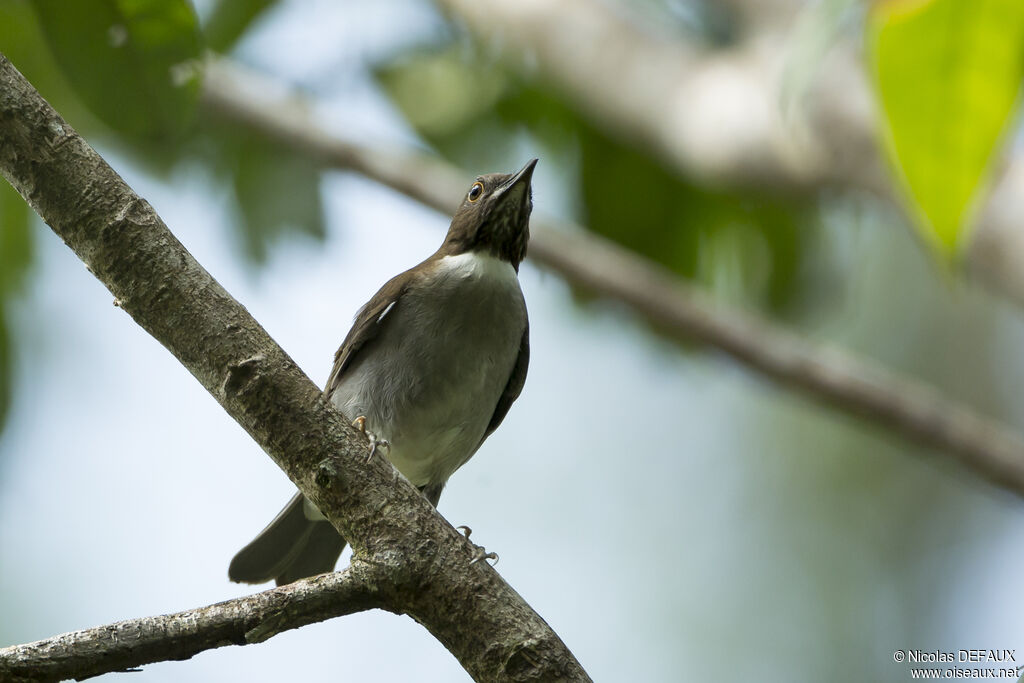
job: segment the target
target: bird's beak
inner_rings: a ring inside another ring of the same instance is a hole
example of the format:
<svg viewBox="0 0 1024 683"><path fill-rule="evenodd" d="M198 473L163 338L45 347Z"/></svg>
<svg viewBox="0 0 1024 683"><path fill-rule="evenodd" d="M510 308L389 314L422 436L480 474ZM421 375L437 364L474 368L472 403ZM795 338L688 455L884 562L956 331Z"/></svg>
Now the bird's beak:
<svg viewBox="0 0 1024 683"><path fill-rule="evenodd" d="M523 168L515 174L492 194L492 201L499 201L503 204L507 202L519 202L524 205L529 198L533 171L539 159L535 158L525 164Z"/></svg>

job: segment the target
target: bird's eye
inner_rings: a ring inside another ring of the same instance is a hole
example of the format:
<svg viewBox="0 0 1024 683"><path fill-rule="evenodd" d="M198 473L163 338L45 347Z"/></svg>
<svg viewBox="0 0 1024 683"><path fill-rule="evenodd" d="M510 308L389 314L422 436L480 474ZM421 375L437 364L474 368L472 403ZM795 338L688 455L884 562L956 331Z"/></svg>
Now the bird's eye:
<svg viewBox="0 0 1024 683"><path fill-rule="evenodd" d="M478 200L481 196L483 192L484 188L482 183L478 181L473 184L470 189L468 193L467 198L470 202L474 202Z"/></svg>

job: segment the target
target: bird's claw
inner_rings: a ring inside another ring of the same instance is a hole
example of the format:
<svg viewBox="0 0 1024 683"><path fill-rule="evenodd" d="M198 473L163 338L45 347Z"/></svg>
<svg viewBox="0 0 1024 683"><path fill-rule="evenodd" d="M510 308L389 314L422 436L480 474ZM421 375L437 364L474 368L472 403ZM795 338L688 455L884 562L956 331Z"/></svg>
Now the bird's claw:
<svg viewBox="0 0 1024 683"><path fill-rule="evenodd" d="M494 563L490 566L496 565L499 559L498 553L492 552L488 552L481 546L476 546L476 554L469 564L472 565L484 560L493 559Z"/></svg>
<svg viewBox="0 0 1024 683"><path fill-rule="evenodd" d="M367 435L371 445L371 447L367 462L367 463L371 463L379 447L385 450L390 450L390 442L385 439L380 439L368 431Z"/></svg>
<svg viewBox="0 0 1024 683"><path fill-rule="evenodd" d="M484 560L493 559L496 565L500 557L494 552L487 552L484 547L473 544L475 549L474 557L469 564L472 565ZM461 525L456 529L462 531L466 539L469 540L472 533L472 529L465 525Z"/></svg>
<svg viewBox="0 0 1024 683"><path fill-rule="evenodd" d="M378 449L382 448L386 450L390 450L390 444L388 440L379 438L372 432L366 429L366 416L360 416L351 422L353 426L366 436L370 444L370 452L366 462L368 463L372 461Z"/></svg>

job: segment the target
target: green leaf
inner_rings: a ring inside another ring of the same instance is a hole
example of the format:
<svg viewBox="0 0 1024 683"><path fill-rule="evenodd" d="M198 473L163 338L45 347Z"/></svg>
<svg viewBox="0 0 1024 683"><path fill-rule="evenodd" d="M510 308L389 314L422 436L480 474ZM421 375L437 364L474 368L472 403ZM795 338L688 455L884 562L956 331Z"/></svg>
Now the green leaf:
<svg viewBox="0 0 1024 683"><path fill-rule="evenodd" d="M10 338L6 320L4 300L0 298L0 432L2 432L10 406L12 392L13 370L11 359Z"/></svg>
<svg viewBox="0 0 1024 683"><path fill-rule="evenodd" d="M987 180L994 152L1011 117L1024 74L1024 2L1017 0L882 0L875 4L869 17L868 46L872 62L874 83L884 116L887 151L902 180L924 237L946 256L954 256L966 242L980 190Z"/></svg>
<svg viewBox="0 0 1024 683"><path fill-rule="evenodd" d="M391 64L378 66L375 70L376 78L413 126L428 139L456 136L463 130L465 125L483 115L492 107L507 88L510 80L498 68L480 68L455 46L441 50L418 50Z"/></svg>
<svg viewBox="0 0 1024 683"><path fill-rule="evenodd" d="M266 259L267 247L282 235L294 230L321 240L327 234L320 190L320 169L304 156L279 147L248 140L233 151L228 151L235 164L232 177L240 211L244 220L242 237L247 254L252 261L260 263Z"/></svg>
<svg viewBox="0 0 1024 683"><path fill-rule="evenodd" d="M62 76L50 51L41 47L45 42L37 17L28 3L21 0L0 0L0 50L50 103L67 119L75 122L76 129L88 138L88 134L96 128L96 120L83 106Z"/></svg>
<svg viewBox="0 0 1024 683"><path fill-rule="evenodd" d="M7 303L19 290L32 257L31 228L31 213L25 201L6 181L0 180L0 431L3 426L10 405L12 376L11 336L5 312Z"/></svg>
<svg viewBox="0 0 1024 683"><path fill-rule="evenodd" d="M581 136L580 180L584 219L588 227L714 291L720 298L739 303L757 303L778 311L792 303L799 292L798 274L802 261L804 244L810 224L806 206L750 192L742 193L708 188L687 182L647 155L593 131Z"/></svg>
<svg viewBox="0 0 1024 683"><path fill-rule="evenodd" d="M256 19L264 14L266 10L276 4L278 0L220 0L213 10L204 26L204 34L209 48L217 52L227 53L244 34Z"/></svg>
<svg viewBox="0 0 1024 683"><path fill-rule="evenodd" d="M199 93L200 38L196 16L187 0L33 0L32 4L54 56L76 93L95 115L116 130L129 136L159 138L177 136L191 124Z"/></svg>
<svg viewBox="0 0 1024 683"><path fill-rule="evenodd" d="M32 258L30 225L31 211L26 202L6 181L0 180L0 299L19 291L23 276Z"/></svg>

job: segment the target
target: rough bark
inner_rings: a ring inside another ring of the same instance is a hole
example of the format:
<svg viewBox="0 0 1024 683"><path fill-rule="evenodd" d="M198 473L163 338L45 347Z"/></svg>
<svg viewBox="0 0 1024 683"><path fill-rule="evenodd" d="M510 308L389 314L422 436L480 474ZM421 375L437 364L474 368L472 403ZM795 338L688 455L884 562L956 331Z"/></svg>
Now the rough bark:
<svg viewBox="0 0 1024 683"><path fill-rule="evenodd" d="M229 645L244 645L262 642L279 633L323 620L382 606L375 593L371 566L357 564L344 571L323 575L252 595L174 614L140 618L63 634L40 641L0 649L0 680L10 682L56 681L72 677L80 679L108 672L132 670L144 664L160 661L188 659L203 651Z"/></svg>

